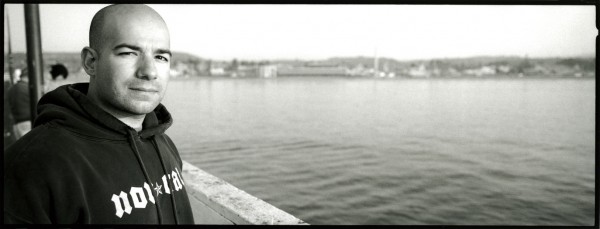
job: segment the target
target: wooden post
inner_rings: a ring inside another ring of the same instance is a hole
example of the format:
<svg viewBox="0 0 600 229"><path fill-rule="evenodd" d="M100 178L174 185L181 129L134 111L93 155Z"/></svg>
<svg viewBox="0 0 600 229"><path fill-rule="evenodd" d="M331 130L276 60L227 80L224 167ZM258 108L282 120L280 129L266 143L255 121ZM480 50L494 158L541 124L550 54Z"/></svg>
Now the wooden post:
<svg viewBox="0 0 600 229"><path fill-rule="evenodd" d="M25 17L27 57L27 62L29 77L29 89L31 113L31 120L33 125L37 112L36 105L42 95L43 75L43 65L40 28L39 15L39 8L38 4L25 4L24 9Z"/></svg>
<svg viewBox="0 0 600 229"><path fill-rule="evenodd" d="M6 16L6 20L5 22L6 24L7 34L6 34L8 43L8 47L7 49L8 53L9 63L8 61L9 69L10 81L11 85L15 84L16 82L14 74L14 59L12 53L11 37L10 26L9 16L7 8L4 8L4 12Z"/></svg>

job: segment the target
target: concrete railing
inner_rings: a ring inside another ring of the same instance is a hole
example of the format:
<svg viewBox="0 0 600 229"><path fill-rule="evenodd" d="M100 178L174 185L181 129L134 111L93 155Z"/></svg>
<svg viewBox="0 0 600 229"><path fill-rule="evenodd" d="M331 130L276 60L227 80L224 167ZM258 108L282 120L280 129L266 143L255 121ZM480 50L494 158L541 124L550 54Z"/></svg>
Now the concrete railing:
<svg viewBox="0 0 600 229"><path fill-rule="evenodd" d="M195 224L260 224L309 225L297 218L237 188L221 179L210 174L184 161L182 174L188 194L194 215Z"/></svg>

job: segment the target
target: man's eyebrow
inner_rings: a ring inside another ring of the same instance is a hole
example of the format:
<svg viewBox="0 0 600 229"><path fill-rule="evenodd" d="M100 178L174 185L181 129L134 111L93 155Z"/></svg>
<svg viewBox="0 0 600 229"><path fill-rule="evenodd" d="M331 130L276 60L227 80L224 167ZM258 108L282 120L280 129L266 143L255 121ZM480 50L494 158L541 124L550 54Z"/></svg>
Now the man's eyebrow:
<svg viewBox="0 0 600 229"><path fill-rule="evenodd" d="M121 48L128 48L134 50L139 51L142 49L139 47L134 45L126 44L118 44L120 45L116 45L113 49L114 50Z"/></svg>
<svg viewBox="0 0 600 229"><path fill-rule="evenodd" d="M137 46L123 43L123 44L116 45L113 49L114 50L121 48L128 48L137 51L141 51L141 48ZM157 52L159 54L167 54L170 56L172 56L172 54L170 50L166 49L158 49Z"/></svg>
<svg viewBox="0 0 600 229"><path fill-rule="evenodd" d="M167 55L172 56L172 54L170 50L166 49L158 49L157 52L159 54L169 54Z"/></svg>

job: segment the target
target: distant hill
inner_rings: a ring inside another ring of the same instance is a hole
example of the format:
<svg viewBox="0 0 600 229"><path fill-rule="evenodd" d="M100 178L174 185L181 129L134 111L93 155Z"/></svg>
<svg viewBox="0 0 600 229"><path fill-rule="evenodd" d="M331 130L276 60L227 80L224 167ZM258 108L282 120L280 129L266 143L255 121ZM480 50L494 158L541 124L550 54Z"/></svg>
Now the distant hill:
<svg viewBox="0 0 600 229"><path fill-rule="evenodd" d="M400 61L392 58L380 57L378 61L378 70L405 76L415 69L421 68L438 73L442 75L447 75L446 73L471 71L475 69L492 68L499 70L505 69L503 73L512 75L519 74L546 75L567 75L580 74L595 76L595 57L582 56L578 57L533 58L514 56L478 56L465 58L446 58ZM250 61L233 59L232 61L221 61L202 58L195 55L183 52L173 52L171 69L180 75L208 75L213 67L224 67L226 71L231 71L239 65L254 65L273 64L297 67L342 67L348 69L364 69L362 71L374 68L374 57L359 56L355 57L334 57L323 60L292 60L288 59L256 60ZM45 68L58 62L64 64L71 73L81 71L80 53L48 52L43 54ZM8 72L8 62L12 60L13 68L24 68L26 64L26 53L14 53L10 59L5 53L4 64L4 71Z"/></svg>
<svg viewBox="0 0 600 229"><path fill-rule="evenodd" d="M565 58L531 58L515 56L474 56L476 57L458 58L441 58L418 60L413 60L401 61L389 58L379 58L378 60L379 64L386 63L403 66L410 66L411 64L430 63L443 63L454 66L462 66L466 68L480 67L486 65L517 65L524 61L524 60L536 62L558 62L561 60L569 60L579 62L586 69L593 70L595 58L586 56ZM353 66L361 64L367 67L373 67L374 61L374 57L364 57L360 56L358 57L335 57L327 59L327 62L343 65L347 64Z"/></svg>
<svg viewBox="0 0 600 229"><path fill-rule="evenodd" d="M47 52L42 54L43 58L44 65L47 67L53 64L60 63L64 64L68 68L69 72L79 71L81 68L81 58L79 52ZM182 62L186 63L190 63L200 62L205 60L194 55L182 52L173 52L172 62L175 63ZM22 68L26 67L26 53L12 53L12 60L13 68ZM8 62L11 60L6 53L4 56L4 72L8 71Z"/></svg>

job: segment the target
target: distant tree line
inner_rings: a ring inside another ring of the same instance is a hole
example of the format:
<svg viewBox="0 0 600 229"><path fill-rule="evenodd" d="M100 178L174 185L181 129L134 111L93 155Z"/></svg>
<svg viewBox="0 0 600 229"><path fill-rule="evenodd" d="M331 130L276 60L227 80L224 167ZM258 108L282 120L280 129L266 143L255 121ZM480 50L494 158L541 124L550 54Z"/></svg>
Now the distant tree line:
<svg viewBox="0 0 600 229"><path fill-rule="evenodd" d="M562 72L571 72L575 71L587 72L595 77L595 57L543 58L533 58L513 56L483 56L481 57L459 58L447 58L401 61L389 58L378 58L378 70L383 71L403 73L408 69L415 68L422 65L428 69L434 69L442 72L442 74L451 70L460 72L490 66L497 68L502 67L507 68L509 74L554 74ZM213 60L182 52L174 52L171 61L171 68L183 74L194 75L210 75L210 69L216 66L222 67L227 71L236 71L242 66L255 66L273 64L291 66L337 66L351 69L359 67L367 69L375 67L373 57L336 57L323 60L291 60L287 59L263 60L243 60L239 59L225 60ZM80 53L62 53L54 52L42 54L45 67L58 63L64 64L70 72L76 72L81 70ZM8 71L9 62L15 68L26 68L26 53L15 53L10 56L4 55L4 72Z"/></svg>

